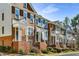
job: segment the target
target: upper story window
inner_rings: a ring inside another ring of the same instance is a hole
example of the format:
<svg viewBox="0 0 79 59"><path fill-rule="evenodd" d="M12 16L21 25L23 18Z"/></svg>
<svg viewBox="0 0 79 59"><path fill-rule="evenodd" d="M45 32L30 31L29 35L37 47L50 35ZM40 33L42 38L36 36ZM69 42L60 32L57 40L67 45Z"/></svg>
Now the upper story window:
<svg viewBox="0 0 79 59"><path fill-rule="evenodd" d="M24 3L23 6L25 8L27 8L27 3Z"/></svg>
<svg viewBox="0 0 79 59"><path fill-rule="evenodd" d="M23 16L26 21L27 14L26 10L25 12L24 10Z"/></svg>
<svg viewBox="0 0 79 59"><path fill-rule="evenodd" d="M38 19L39 18L35 17L35 23L38 24Z"/></svg>
<svg viewBox="0 0 79 59"><path fill-rule="evenodd" d="M20 10L20 16L23 16L23 10Z"/></svg>
<svg viewBox="0 0 79 59"><path fill-rule="evenodd" d="M16 8L15 11L16 17L19 18L20 13L19 8Z"/></svg>
<svg viewBox="0 0 79 59"><path fill-rule="evenodd" d="M2 34L4 34L4 25L2 28Z"/></svg>
<svg viewBox="0 0 79 59"><path fill-rule="evenodd" d="M30 16L30 20L33 24L34 17L31 13Z"/></svg>
<svg viewBox="0 0 79 59"><path fill-rule="evenodd" d="M4 13L2 13L2 21L4 21Z"/></svg>
<svg viewBox="0 0 79 59"><path fill-rule="evenodd" d="M15 13L15 8L16 7L12 6L12 13Z"/></svg>
<svg viewBox="0 0 79 59"><path fill-rule="evenodd" d="M41 23L41 19L39 17L39 23Z"/></svg>
<svg viewBox="0 0 79 59"><path fill-rule="evenodd" d="M36 18L35 23L38 24L38 20Z"/></svg>
<svg viewBox="0 0 79 59"><path fill-rule="evenodd" d="M43 20L43 24L45 24L45 20Z"/></svg>

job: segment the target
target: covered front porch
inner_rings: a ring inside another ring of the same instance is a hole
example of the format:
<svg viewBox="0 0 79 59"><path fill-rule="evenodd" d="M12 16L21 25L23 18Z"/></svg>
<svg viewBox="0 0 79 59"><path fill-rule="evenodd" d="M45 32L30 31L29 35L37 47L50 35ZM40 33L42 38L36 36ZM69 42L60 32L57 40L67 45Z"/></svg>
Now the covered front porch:
<svg viewBox="0 0 79 59"><path fill-rule="evenodd" d="M24 53L28 53L30 48L29 46L27 34L26 36L26 29L25 24L19 21L15 20L13 20L12 30L13 42L13 48L15 48L18 53L21 49Z"/></svg>
<svg viewBox="0 0 79 59"><path fill-rule="evenodd" d="M65 36L64 35L55 33L55 31L52 31L50 37L50 44L52 47L59 48L66 49L66 44L64 43L65 39Z"/></svg>

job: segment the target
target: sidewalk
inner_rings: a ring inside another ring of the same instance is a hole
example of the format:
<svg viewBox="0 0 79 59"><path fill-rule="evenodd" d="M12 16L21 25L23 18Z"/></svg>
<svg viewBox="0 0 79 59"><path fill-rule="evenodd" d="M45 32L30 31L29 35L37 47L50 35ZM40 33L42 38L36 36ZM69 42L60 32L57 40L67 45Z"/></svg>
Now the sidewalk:
<svg viewBox="0 0 79 59"><path fill-rule="evenodd" d="M0 52L0 56L21 56L21 54L12 54L4 53Z"/></svg>
<svg viewBox="0 0 79 59"><path fill-rule="evenodd" d="M79 51L74 51L70 52L65 52L67 53L63 52L59 53L55 53L43 54L37 54L31 55L27 55L15 54L9 54L0 52L0 56L60 56L68 54L79 54Z"/></svg>
<svg viewBox="0 0 79 59"><path fill-rule="evenodd" d="M73 52L68 52L64 53L64 52L59 53L55 53L47 54L42 54L42 56L61 56L67 54L78 54L79 52L79 51L71 51Z"/></svg>

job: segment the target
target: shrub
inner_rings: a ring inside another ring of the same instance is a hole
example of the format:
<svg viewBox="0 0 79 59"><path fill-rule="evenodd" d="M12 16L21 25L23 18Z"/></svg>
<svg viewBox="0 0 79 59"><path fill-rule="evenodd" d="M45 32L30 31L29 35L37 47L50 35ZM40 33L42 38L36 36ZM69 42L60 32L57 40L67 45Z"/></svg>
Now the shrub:
<svg viewBox="0 0 79 59"><path fill-rule="evenodd" d="M34 47L30 49L30 52L33 53L39 53L39 49L35 47Z"/></svg>
<svg viewBox="0 0 79 59"><path fill-rule="evenodd" d="M0 51L3 52L8 52L7 46L0 46Z"/></svg>
<svg viewBox="0 0 79 59"><path fill-rule="evenodd" d="M57 53L57 49L56 51L54 48L53 53Z"/></svg>
<svg viewBox="0 0 79 59"><path fill-rule="evenodd" d="M48 47L47 50L50 51L52 50L52 47Z"/></svg>
<svg viewBox="0 0 79 59"><path fill-rule="evenodd" d="M55 50L51 47L49 47L48 46L47 51L52 52Z"/></svg>
<svg viewBox="0 0 79 59"><path fill-rule="evenodd" d="M62 49L63 52L67 52L71 50L68 49Z"/></svg>
<svg viewBox="0 0 79 59"><path fill-rule="evenodd" d="M16 52L15 48L11 48L9 52L12 53L16 53Z"/></svg>
<svg viewBox="0 0 79 59"><path fill-rule="evenodd" d="M33 53L36 51L33 49L31 49L30 52Z"/></svg>
<svg viewBox="0 0 79 59"><path fill-rule="evenodd" d="M57 53L63 52L62 51L62 49L54 48L54 51L55 49Z"/></svg>
<svg viewBox="0 0 79 59"><path fill-rule="evenodd" d="M47 54L48 54L48 53L47 49L43 50L42 49L42 53Z"/></svg>
<svg viewBox="0 0 79 59"><path fill-rule="evenodd" d="M12 52L14 49L12 47L8 46L0 46L0 52Z"/></svg>
<svg viewBox="0 0 79 59"><path fill-rule="evenodd" d="M25 55L24 54L24 53L22 49L19 50L19 54Z"/></svg>

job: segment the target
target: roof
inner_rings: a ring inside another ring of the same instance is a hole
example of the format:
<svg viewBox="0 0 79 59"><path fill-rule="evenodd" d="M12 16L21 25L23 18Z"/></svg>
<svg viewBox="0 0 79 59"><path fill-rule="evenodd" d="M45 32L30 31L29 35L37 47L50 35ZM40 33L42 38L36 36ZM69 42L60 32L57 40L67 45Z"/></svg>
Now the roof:
<svg viewBox="0 0 79 59"><path fill-rule="evenodd" d="M37 13L35 9L34 8L30 2L29 4L31 7L33 11Z"/></svg>
<svg viewBox="0 0 79 59"><path fill-rule="evenodd" d="M38 18L40 18L44 19L49 22L49 20L40 15L37 15Z"/></svg>
<svg viewBox="0 0 79 59"><path fill-rule="evenodd" d="M53 24L65 30L65 28L61 23L60 21L59 23L56 21L50 21L49 23Z"/></svg>

